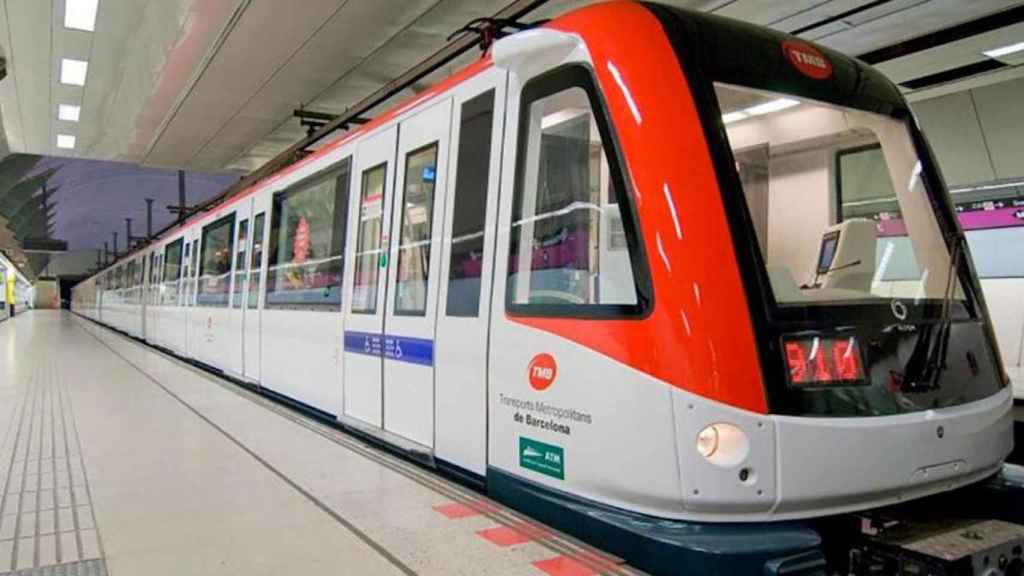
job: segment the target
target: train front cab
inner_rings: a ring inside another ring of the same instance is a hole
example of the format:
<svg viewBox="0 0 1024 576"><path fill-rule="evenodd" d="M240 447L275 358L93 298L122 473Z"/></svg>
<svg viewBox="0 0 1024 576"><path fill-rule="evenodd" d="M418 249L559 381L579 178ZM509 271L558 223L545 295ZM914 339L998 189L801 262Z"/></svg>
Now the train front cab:
<svg viewBox="0 0 1024 576"><path fill-rule="evenodd" d="M779 33L724 19L651 5L611 3L578 11L495 44L494 65L510 71L507 129L500 222L495 276L494 307L490 338L489 487L548 521L586 532L612 550L661 568L685 561L710 573L819 573L821 534L810 519L885 506L962 487L998 473L1011 447L1011 397L971 261L931 154L898 90L881 75L856 60Z"/></svg>

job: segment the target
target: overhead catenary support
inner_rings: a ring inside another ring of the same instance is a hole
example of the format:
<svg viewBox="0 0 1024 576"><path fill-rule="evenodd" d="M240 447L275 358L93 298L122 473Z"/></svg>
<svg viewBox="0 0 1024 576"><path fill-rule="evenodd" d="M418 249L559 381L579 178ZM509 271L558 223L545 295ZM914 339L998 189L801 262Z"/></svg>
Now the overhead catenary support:
<svg viewBox="0 0 1024 576"><path fill-rule="evenodd" d="M146 219L146 241L152 240L153 236L152 225L152 212L154 200L153 198L146 198L145 201L147 206Z"/></svg>
<svg viewBox="0 0 1024 576"><path fill-rule="evenodd" d="M112 242L113 250L113 259L116 260L118 256L118 234L116 231L112 233L113 239L113 244Z"/></svg>
<svg viewBox="0 0 1024 576"><path fill-rule="evenodd" d="M178 170L178 222L183 221L187 215L186 209L187 205L185 182L185 174L184 170Z"/></svg>
<svg viewBox="0 0 1024 576"><path fill-rule="evenodd" d="M293 111L293 116L300 119L300 125L307 128L307 137L311 136L328 123L336 119L339 115L310 110L301 107ZM370 118L360 117L352 119L347 123L340 127L340 129L348 129L351 124L364 124L369 122Z"/></svg>
<svg viewBox="0 0 1024 576"><path fill-rule="evenodd" d="M103 254L103 266L107 266L110 260L110 256L109 245L107 241L104 241Z"/></svg>

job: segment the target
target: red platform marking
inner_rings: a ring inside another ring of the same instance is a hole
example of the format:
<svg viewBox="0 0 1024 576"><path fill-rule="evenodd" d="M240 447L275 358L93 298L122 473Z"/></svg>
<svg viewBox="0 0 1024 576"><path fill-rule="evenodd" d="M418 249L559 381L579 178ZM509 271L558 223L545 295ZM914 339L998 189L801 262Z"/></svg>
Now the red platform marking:
<svg viewBox="0 0 1024 576"><path fill-rule="evenodd" d="M507 547L531 541L531 537L524 533L509 527L502 526L478 531L477 535L500 547Z"/></svg>
<svg viewBox="0 0 1024 576"><path fill-rule="evenodd" d="M452 503L443 505L434 506L433 509L450 519L458 519L475 515L480 514L479 510L468 505L459 503Z"/></svg>
<svg viewBox="0 0 1024 576"><path fill-rule="evenodd" d="M433 509L450 519L458 519L476 515L486 512L497 510L495 505L484 499L478 499L466 504L456 502L442 505L434 506Z"/></svg>
<svg viewBox="0 0 1024 576"><path fill-rule="evenodd" d="M545 573L551 576L595 576L597 572L585 564L568 556L558 556L549 559L533 562L533 565Z"/></svg>

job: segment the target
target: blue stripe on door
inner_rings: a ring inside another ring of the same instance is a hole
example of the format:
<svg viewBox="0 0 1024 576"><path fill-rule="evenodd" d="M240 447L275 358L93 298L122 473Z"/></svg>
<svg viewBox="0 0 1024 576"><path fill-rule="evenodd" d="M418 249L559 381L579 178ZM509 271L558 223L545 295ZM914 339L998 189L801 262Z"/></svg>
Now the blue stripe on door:
<svg viewBox="0 0 1024 576"><path fill-rule="evenodd" d="M344 337L344 351L366 355L382 357L394 360L427 366L432 366L434 361L434 345L432 340L412 337L352 331L346 331Z"/></svg>

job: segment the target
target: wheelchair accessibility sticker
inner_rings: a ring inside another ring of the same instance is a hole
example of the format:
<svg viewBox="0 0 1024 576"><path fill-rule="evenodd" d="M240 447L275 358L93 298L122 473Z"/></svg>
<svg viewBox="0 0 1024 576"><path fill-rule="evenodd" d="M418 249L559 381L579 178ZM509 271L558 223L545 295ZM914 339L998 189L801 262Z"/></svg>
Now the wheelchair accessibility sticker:
<svg viewBox="0 0 1024 576"><path fill-rule="evenodd" d="M373 356L380 356L388 359L427 366L433 366L433 340L412 337L351 331L346 331L344 337L344 351Z"/></svg>

